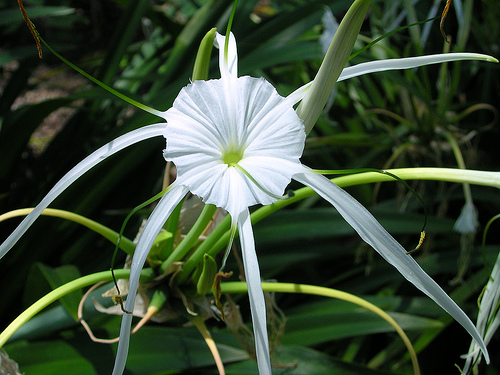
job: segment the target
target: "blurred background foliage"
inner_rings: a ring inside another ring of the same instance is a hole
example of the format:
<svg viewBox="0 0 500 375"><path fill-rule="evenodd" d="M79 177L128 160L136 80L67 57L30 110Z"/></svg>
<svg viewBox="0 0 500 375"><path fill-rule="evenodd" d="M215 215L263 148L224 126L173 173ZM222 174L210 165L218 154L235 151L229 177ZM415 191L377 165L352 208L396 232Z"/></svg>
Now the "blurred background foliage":
<svg viewBox="0 0 500 375"><path fill-rule="evenodd" d="M340 83L332 95L332 103L318 121L306 144L304 163L317 169L418 167L423 166L458 167L449 139L453 139L460 148L468 169L499 170L498 158L500 85L497 64L463 62L399 72L380 73ZM98 147L129 130L159 121L154 116L137 110L87 81L44 50L44 59L39 60L33 39L14 0L0 0L0 212L34 206L66 171ZM88 0L26 0L25 7L43 38L57 51L88 72L131 97L160 110L167 109L191 75L196 50L203 35L213 26L224 32L232 3L228 0ZM452 373L469 346L469 335L357 238L336 212L313 197L260 223L254 228L263 278L328 286L361 295L392 314L416 344L424 374ZM276 348L276 374L364 374L412 372L402 342L381 319L345 303L302 296L276 295ZM265 76L284 96L313 78L323 55L320 37L325 29L322 20L328 7L339 22L352 1L241 0L232 29L238 41L239 75ZM493 224L484 250L479 243L485 223L500 210L500 196L492 189L472 186L472 195L479 212L480 231L465 237L452 229L465 201L461 185L436 182L409 182L426 203L428 213L427 240L415 256L427 272L475 319L477 312L476 301L500 248L498 224ZM47 265L68 278L108 269L113 249L107 241L75 224L43 216L0 263L1 300L0 321L3 328L30 303L54 286ZM54 203L53 207L76 212L118 230L127 212L159 191L165 166L161 153L165 140L149 140L111 158L79 180ZM116 347L92 342L60 305L55 307L4 348L26 374L109 374ZM438 20L397 32L354 58L350 63L451 51L479 52L499 57L500 5L496 0L455 0L444 26L453 44L443 43ZM177 320L164 324L147 326L133 338L127 369L133 374L194 373L217 373L200 335ZM400 183L387 183L347 189L372 211L385 227L409 250L417 244L424 217L421 203ZM355 50L393 29L439 15L445 2L436 0L373 1ZM236 338L219 322L209 322L230 374L256 374L256 367ZM86 313L100 336L116 337L120 321L115 317L96 315L89 306ZM489 345L493 363L485 372L491 375L500 373L498 334ZM19 221L11 220L0 224L0 238L4 239ZM132 239L146 213L128 225L127 235ZM235 296L246 320L250 319L246 299ZM209 76L219 77L215 54ZM287 319L284 334L280 331L284 315ZM233 260L230 268L237 272L238 264Z"/></svg>

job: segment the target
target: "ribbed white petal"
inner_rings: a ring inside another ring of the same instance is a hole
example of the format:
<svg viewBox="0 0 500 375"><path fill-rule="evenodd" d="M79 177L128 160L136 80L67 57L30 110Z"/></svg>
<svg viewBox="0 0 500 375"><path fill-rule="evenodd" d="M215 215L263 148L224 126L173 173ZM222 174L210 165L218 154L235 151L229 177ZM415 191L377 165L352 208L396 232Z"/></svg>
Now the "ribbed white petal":
<svg viewBox="0 0 500 375"><path fill-rule="evenodd" d="M214 44L219 50L219 65L222 78L230 75L236 78L237 76L237 66L238 62L237 53L236 43L234 35L232 32L230 34L228 48L228 53L226 61L224 49L225 40L225 36L222 35L216 32L216 39L214 40Z"/></svg>
<svg viewBox="0 0 500 375"><path fill-rule="evenodd" d="M409 281L431 298L465 328L479 345L485 356L489 362L487 349L480 334L467 316L457 305L441 288L435 281L426 274L412 256L406 254L406 250L392 237L364 207L347 193L328 179L309 170L297 174L292 178L310 187L326 200L330 202L361 237L367 243L375 249L386 261L392 265Z"/></svg>
<svg viewBox="0 0 500 375"><path fill-rule="evenodd" d="M168 143L163 155L167 161L171 161L176 165L179 183L187 185L192 193L201 197L205 203L212 204L223 208L236 218L241 211L252 205L273 203L277 196L282 195L296 168L300 168L300 157L304 148L305 136L302 123L297 116L289 100L280 96L272 85L263 79L249 77L231 78L205 81L196 81L182 89L173 105L165 114L168 124L164 134ZM224 156L233 153L240 155L242 159L237 163L253 177L254 181L237 168L225 164Z"/></svg>
<svg viewBox="0 0 500 375"><path fill-rule="evenodd" d="M337 81L341 81L347 79L370 73L393 70L409 69L426 65L463 60L467 60L496 61L492 57L487 55L474 53L449 53L447 54L438 54L407 58L380 60L363 63L349 67L346 67L341 74Z"/></svg>
<svg viewBox="0 0 500 375"><path fill-rule="evenodd" d="M133 311L141 272L153 243L162 227L172 212L178 204L188 192L187 188L181 185L174 183L166 194L162 198L157 205L148 219L137 244L132 261L129 282L129 293L125 305L125 309L129 311ZM128 351L132 318L132 314L124 314L122 318L119 343L113 371L113 375L121 375L125 368Z"/></svg>
<svg viewBox="0 0 500 375"><path fill-rule="evenodd" d="M123 135L103 146L87 157L68 172L49 192L35 208L21 223L5 241L0 247L0 259L9 251L49 204L55 199L69 186L81 176L96 165L108 157L121 150L140 141L154 137L163 135L166 125L165 123L146 126Z"/></svg>
<svg viewBox="0 0 500 375"><path fill-rule="evenodd" d="M253 196L248 187L247 179L242 172L235 168L228 168L225 164L220 163L217 168L205 168L201 165L189 173L177 178L178 183L188 186L191 193L201 197L206 204L213 204L224 209L229 212L232 217L237 217L240 212L245 209L251 204L255 204L259 197Z"/></svg>
<svg viewBox="0 0 500 375"><path fill-rule="evenodd" d="M271 375L271 367L267 329L266 310L265 300L262 288L258 260L256 255L255 246L249 211L246 208L239 216L237 220L241 245L246 280L248 288L253 328L255 339L256 354L259 372L260 375Z"/></svg>

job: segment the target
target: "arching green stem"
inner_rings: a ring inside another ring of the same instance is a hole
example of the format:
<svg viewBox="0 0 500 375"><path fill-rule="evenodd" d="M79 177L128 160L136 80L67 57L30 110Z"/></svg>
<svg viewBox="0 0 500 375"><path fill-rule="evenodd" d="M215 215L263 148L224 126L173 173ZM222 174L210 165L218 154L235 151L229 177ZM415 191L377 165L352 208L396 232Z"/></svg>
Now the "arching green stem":
<svg viewBox="0 0 500 375"><path fill-rule="evenodd" d="M84 226L103 236L105 238L115 244L117 243L119 237L118 233L99 223L80 215L68 211L46 208L40 215L47 216L56 217L75 222ZM4 214L0 215L0 222L10 218L28 215L34 208L27 208L25 209L20 209L11 211ZM127 254L132 255L136 245L128 238L121 236L121 239L119 243L119 248L126 252Z"/></svg>
<svg viewBox="0 0 500 375"><path fill-rule="evenodd" d="M415 351L409 339L402 329L393 318L380 308L361 298L346 292L341 291L329 288L310 285L287 283L274 283L262 282L262 289L267 292L294 293L315 295L339 299L345 301L358 305L378 315L392 326L401 338L406 346L411 358L414 374L420 374L420 371ZM221 293L243 293L247 291L247 284L243 282L227 282L221 284Z"/></svg>
<svg viewBox="0 0 500 375"><path fill-rule="evenodd" d="M112 276L109 270L82 277L67 283L55 289L37 301L17 317L0 335L0 347L2 347L7 341L21 326L38 313L48 306L62 297L74 291L97 283L103 281L112 281ZM127 279L130 275L130 269L120 269L115 271L115 277L118 279ZM143 269L141 273L141 280L146 280L154 276L153 269Z"/></svg>

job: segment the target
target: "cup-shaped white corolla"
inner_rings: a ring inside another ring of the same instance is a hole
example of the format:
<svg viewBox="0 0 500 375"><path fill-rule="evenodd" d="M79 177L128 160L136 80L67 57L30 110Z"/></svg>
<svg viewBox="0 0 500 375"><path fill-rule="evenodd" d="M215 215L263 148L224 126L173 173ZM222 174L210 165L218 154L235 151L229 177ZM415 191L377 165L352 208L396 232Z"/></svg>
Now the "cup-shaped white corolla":
<svg viewBox="0 0 500 375"><path fill-rule="evenodd" d="M352 197L328 179L313 172L299 161L304 147L306 135L303 122L292 107L308 93L309 83L287 97L280 96L272 85L262 78L238 77L236 44L233 34L229 36L227 54L224 53L225 36L217 34L216 45L220 46L219 62L221 79L193 82L181 90L172 107L164 112L156 112L167 122L144 127L119 137L90 155L65 175L0 247L0 257L4 256L46 207L75 180L105 158L136 142L156 136L164 136L167 142L163 157L177 166L177 179L162 198L147 221L136 247L130 272L130 289L125 306L125 310L133 310L141 270L156 236L176 206L189 191L201 197L203 201L226 209L231 216L233 225L238 227L249 294L259 370L261 374L271 374L269 347L266 328L266 312L248 207L257 204L268 205L281 197L292 178L310 187L333 205L365 241L401 272L403 276L426 294L464 326L478 344L488 361L486 348L474 325L464 313L450 298L420 267L401 245L388 234L372 215ZM488 56L473 54L448 54L366 63L344 69L339 80L377 71L409 68L446 61L469 59L491 60ZM125 366L129 342L132 315L126 313L123 317L114 374L121 374Z"/></svg>

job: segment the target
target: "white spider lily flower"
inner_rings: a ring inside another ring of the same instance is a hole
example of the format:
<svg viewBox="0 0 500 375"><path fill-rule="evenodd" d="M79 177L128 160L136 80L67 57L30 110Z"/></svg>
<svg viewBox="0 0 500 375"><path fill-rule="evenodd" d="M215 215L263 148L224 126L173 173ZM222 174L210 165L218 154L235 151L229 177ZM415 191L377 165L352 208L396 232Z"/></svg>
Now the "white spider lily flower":
<svg viewBox="0 0 500 375"><path fill-rule="evenodd" d="M308 93L309 84L300 88L286 98L279 95L273 86L262 78L238 77L236 44L233 34L229 38L228 54L224 56L224 36L217 34L216 45L221 46L219 55L220 79L193 82L181 90L172 107L168 111L158 113L167 122L147 126L119 137L91 154L64 176L0 247L0 258L7 253L45 208L74 181L102 160L130 145L155 136L165 136L167 144L163 157L177 166L178 177L151 214L138 241L131 267L129 291L125 305L126 310L133 310L141 271L154 240L173 210L189 191L201 197L203 201L225 209L231 216L233 225L238 227L249 294L259 370L261 374L271 374L271 368L266 327L266 312L248 207L257 204L266 205L272 203L282 195L292 178L312 188L333 205L365 241L401 272L403 276L431 298L461 324L478 343L488 362L488 353L480 335L468 317L420 267L399 243L388 234L371 214L352 197L328 179L313 172L299 162L304 147L306 135L303 122L292 107ZM407 68L453 60L474 59L493 61L489 56L475 54L448 54L429 57L379 61L362 64L344 69L340 80L376 71ZM132 315L124 314L122 321L119 345L113 374L121 375L125 367L129 343Z"/></svg>
<svg viewBox="0 0 500 375"><path fill-rule="evenodd" d="M499 312L500 296L500 254L499 254L481 299L477 321L477 329L484 338L484 342L488 344L500 325L500 316ZM480 348L476 342L472 340L468 354L463 356L466 360L462 373L466 375L472 367L478 365L481 359Z"/></svg>

